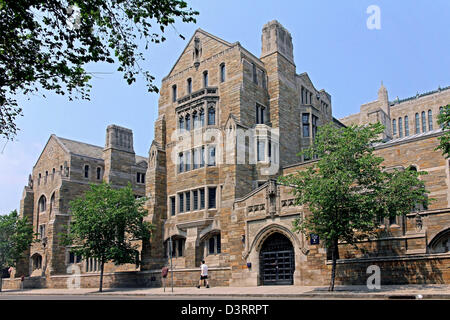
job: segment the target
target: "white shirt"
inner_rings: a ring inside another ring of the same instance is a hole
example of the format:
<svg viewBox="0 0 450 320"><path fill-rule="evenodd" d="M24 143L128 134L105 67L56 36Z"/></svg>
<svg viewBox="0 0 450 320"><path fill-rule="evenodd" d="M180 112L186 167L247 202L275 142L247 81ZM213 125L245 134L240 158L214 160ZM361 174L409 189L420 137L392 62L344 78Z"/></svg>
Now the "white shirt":
<svg viewBox="0 0 450 320"><path fill-rule="evenodd" d="M206 264L202 264L201 267L201 275L203 276L207 276L208 274L208 266Z"/></svg>

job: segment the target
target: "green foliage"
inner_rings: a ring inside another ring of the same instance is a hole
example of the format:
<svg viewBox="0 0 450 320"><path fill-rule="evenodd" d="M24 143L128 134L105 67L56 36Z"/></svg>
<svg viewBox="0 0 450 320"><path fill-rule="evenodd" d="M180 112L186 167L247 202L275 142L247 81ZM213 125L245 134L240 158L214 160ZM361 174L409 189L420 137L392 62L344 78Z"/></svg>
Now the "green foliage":
<svg viewBox="0 0 450 320"><path fill-rule="evenodd" d="M67 246L73 246L70 251L83 258L96 258L103 264L109 261L119 264L136 262L136 250L139 246L135 241L149 239L153 228L151 224L143 220L147 213L142 207L145 198L135 199L130 183L126 188L114 189L109 184L103 183L98 185L92 184L89 191L82 198L78 198L70 202L70 207L72 218L68 232L60 234L63 244Z"/></svg>
<svg viewBox="0 0 450 320"><path fill-rule="evenodd" d="M435 149L441 149L443 154L445 158L449 158L450 154L450 104L449 104L445 106L444 106L441 113L439 114L438 119L438 124L443 127L441 128L444 130L444 134L440 137L438 138L440 142L440 145Z"/></svg>
<svg viewBox="0 0 450 320"><path fill-rule="evenodd" d="M33 226L28 221L26 217L20 218L16 210L7 215L0 215L0 270L11 266L15 267L19 259L24 257L25 252L33 242L38 240L34 239L36 235L33 231Z"/></svg>
<svg viewBox="0 0 450 320"><path fill-rule="evenodd" d="M374 143L379 141L378 137L384 130L383 126L378 123L362 127L354 126L343 128L337 128L330 124L324 126L319 129L314 146L302 152L312 158L316 156L319 160L305 170L278 179L281 183L292 187L298 205L306 205L311 213L295 220L294 225L294 231L300 231L306 234L315 233L324 241L326 246L332 249L334 263L338 254L338 242L343 241L354 245L360 240L374 235L376 229L379 225L380 218L408 214L417 202L428 203L423 182L418 177L425 173L412 170L397 171L399 170L386 171L380 166L384 159L373 155Z"/></svg>
<svg viewBox="0 0 450 320"><path fill-rule="evenodd" d="M147 71L142 69L140 65L144 59L143 50L147 50L149 43L159 43L165 41L164 33L167 26L173 25L177 17L186 23L196 23L195 17L199 13L187 7L187 3L182 0L16 0L12 1L0 0L0 135L11 140L17 133L15 118L23 113L14 96L20 93L27 95L36 93L43 89L63 95L68 94L70 101L74 98L89 99L91 73L86 71L85 66L91 62L118 63L118 71L122 72L128 84L135 82L137 74L142 74L147 83L148 91L157 93L158 89L153 83L154 77ZM73 9L76 4L78 16Z"/></svg>

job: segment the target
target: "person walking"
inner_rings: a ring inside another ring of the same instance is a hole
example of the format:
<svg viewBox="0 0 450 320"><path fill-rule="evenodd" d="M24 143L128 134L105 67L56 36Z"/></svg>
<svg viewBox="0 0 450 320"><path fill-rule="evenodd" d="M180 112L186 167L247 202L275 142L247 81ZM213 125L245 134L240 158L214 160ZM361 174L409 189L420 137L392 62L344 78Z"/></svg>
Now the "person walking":
<svg viewBox="0 0 450 320"><path fill-rule="evenodd" d="M168 274L169 268L168 269L167 265L163 265L165 266L163 267L161 272L163 284L164 290L165 293L166 282L166 279Z"/></svg>
<svg viewBox="0 0 450 320"><path fill-rule="evenodd" d="M204 260L202 260L202 264L200 268L201 268L201 273L199 283L200 284L196 287L199 288L200 288L202 279L206 288L209 288L208 275L208 266L206 265Z"/></svg>

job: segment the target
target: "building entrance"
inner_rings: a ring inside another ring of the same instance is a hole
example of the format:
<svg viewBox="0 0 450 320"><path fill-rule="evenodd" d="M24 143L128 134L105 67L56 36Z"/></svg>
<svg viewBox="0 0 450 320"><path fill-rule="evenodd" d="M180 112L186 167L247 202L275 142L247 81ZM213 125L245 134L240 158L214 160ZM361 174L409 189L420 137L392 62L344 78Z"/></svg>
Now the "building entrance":
<svg viewBox="0 0 450 320"><path fill-rule="evenodd" d="M263 244L260 251L260 283L264 285L293 285L293 275L295 267L294 256L294 249L289 239L280 233L274 233L267 238Z"/></svg>

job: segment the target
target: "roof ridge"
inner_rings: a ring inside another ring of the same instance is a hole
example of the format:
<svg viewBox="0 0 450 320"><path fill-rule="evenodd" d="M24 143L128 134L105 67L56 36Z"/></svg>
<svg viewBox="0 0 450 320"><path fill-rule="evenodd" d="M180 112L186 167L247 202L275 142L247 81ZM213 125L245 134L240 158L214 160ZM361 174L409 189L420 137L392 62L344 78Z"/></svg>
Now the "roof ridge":
<svg viewBox="0 0 450 320"><path fill-rule="evenodd" d="M434 90L426 92L419 94L418 92L415 96L411 96L403 99L398 99L398 98L392 101L389 101L389 105L392 106L399 104L403 102L409 101L414 99L419 98L430 95L436 93L448 90L450 89L450 86L449 86L442 88L439 86L440 87L436 90Z"/></svg>

